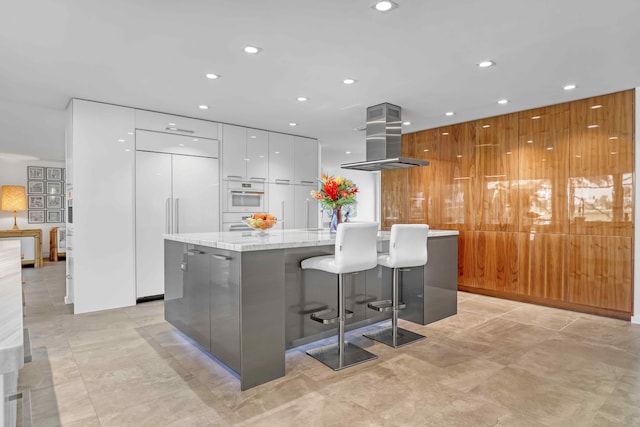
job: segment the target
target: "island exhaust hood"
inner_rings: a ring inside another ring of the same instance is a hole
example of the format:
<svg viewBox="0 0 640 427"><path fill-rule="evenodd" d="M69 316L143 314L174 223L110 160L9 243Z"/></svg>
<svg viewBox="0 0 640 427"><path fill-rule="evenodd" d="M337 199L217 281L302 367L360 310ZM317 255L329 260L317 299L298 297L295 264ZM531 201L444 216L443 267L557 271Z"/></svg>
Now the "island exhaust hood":
<svg viewBox="0 0 640 427"><path fill-rule="evenodd" d="M384 103L367 108L366 137L366 161L342 164L340 168L368 171L377 171L429 165L429 161L410 158L401 156L401 107L388 103Z"/></svg>

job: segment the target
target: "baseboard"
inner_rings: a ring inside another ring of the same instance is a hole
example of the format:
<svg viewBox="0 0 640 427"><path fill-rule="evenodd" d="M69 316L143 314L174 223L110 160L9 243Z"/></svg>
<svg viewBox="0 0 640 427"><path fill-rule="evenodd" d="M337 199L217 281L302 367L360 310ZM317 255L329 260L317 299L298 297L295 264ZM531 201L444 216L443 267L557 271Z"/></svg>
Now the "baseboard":
<svg viewBox="0 0 640 427"><path fill-rule="evenodd" d="M68 296L65 296L64 299L65 304L72 304L73 302L74 301L70 300Z"/></svg>
<svg viewBox="0 0 640 427"><path fill-rule="evenodd" d="M640 315L636 315L638 316L632 316L631 319L631 323L636 324L640 324Z"/></svg>

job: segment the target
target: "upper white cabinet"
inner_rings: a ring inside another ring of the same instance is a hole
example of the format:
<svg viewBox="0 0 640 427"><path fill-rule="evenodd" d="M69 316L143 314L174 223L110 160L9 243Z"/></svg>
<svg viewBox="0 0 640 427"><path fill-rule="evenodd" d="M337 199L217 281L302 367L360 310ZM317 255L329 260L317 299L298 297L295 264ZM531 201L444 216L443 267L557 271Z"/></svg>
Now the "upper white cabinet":
<svg viewBox="0 0 640 427"><path fill-rule="evenodd" d="M187 136L211 138L212 139L219 139L219 127L218 123L202 120L160 113L143 110L135 110L135 125L137 129L141 129L167 133L177 134Z"/></svg>
<svg viewBox="0 0 640 427"><path fill-rule="evenodd" d="M223 179L241 179L257 181L266 181L268 177L269 164L268 145L268 132L225 124L222 130L222 175Z"/></svg>
<svg viewBox="0 0 640 427"><path fill-rule="evenodd" d="M294 137L290 135L270 132L269 135L269 182L294 184Z"/></svg>
<svg viewBox="0 0 640 427"><path fill-rule="evenodd" d="M294 137L294 180L295 184L314 185L318 182L318 147L317 140L300 137Z"/></svg>
<svg viewBox="0 0 640 427"><path fill-rule="evenodd" d="M135 109L74 99L68 110L72 117L67 143L67 167L73 179L73 223L68 225L69 234L73 236L73 247L68 247L67 256L72 258L68 264L73 289L68 291L68 300L73 298L75 314L126 306L135 304L135 276L134 225Z"/></svg>

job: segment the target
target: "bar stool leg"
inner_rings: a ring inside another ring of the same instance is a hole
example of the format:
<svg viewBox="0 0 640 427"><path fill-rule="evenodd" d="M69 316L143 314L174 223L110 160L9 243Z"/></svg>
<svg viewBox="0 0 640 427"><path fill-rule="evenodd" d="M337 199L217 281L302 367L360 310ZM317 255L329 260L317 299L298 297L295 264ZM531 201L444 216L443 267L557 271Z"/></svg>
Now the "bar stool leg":
<svg viewBox="0 0 640 427"><path fill-rule="evenodd" d="M345 342L345 325L346 315L344 293L344 274L338 274L338 300L337 304L338 308L338 343L308 350L307 354L313 357L336 371L361 363L379 358L377 356L351 343Z"/></svg>
<svg viewBox="0 0 640 427"><path fill-rule="evenodd" d="M362 336L375 340L392 347L397 348L418 341L426 339L428 337L398 327L398 319L400 302L399 299L399 273L397 268L392 268L392 275L393 278L392 283L393 290L392 301L393 306L392 315L392 326L365 334Z"/></svg>

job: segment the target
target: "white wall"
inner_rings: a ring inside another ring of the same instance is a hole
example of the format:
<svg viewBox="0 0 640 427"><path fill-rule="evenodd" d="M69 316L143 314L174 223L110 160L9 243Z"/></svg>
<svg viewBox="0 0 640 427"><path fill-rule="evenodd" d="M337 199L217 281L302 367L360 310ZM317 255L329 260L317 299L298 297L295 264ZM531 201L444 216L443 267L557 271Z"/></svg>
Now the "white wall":
<svg viewBox="0 0 640 427"><path fill-rule="evenodd" d="M635 122L635 145L634 149L635 161L635 190L634 237L634 271L633 275L634 279L634 314L631 319L632 323L640 324L640 235L640 186L637 179L637 175L640 170L640 109L637 104L640 99L640 87L636 89L635 98L636 106L635 111L636 115Z"/></svg>
<svg viewBox="0 0 640 427"><path fill-rule="evenodd" d="M321 141L321 173L335 176L340 175L353 181L358 186L357 205L357 216L353 217L353 221L371 221L380 222L379 216L380 208L380 172L369 172L344 169L340 168L340 164L352 162L364 159L364 153L360 159L357 154L345 155L344 152L329 151L324 149ZM324 226L328 226L329 218L325 216L321 221Z"/></svg>
<svg viewBox="0 0 640 427"><path fill-rule="evenodd" d="M20 160L10 160L0 157L0 185L18 185L27 187L27 166L39 166L65 168L64 162L48 161ZM65 224L48 223L36 224L29 224L27 211L17 213L17 223L19 228L24 229L42 229L42 250L44 259L48 258L49 254L49 234L52 227L61 227ZM13 228L13 212L0 211L0 230L6 230Z"/></svg>

